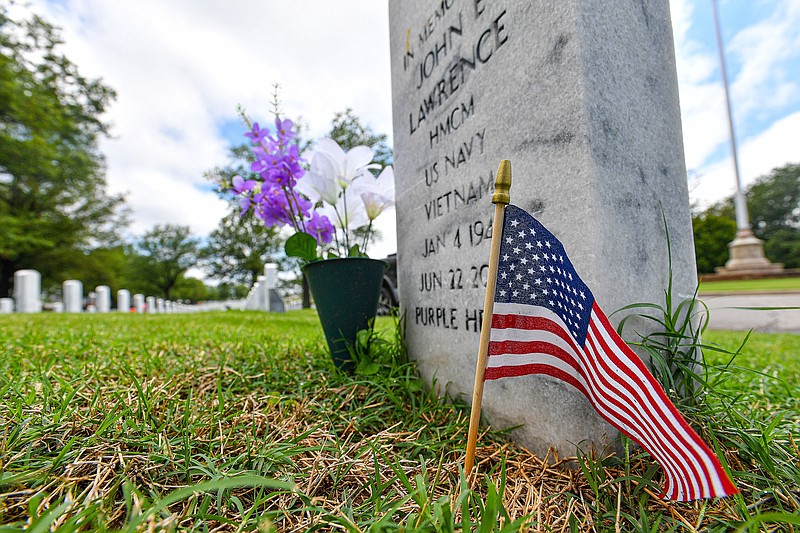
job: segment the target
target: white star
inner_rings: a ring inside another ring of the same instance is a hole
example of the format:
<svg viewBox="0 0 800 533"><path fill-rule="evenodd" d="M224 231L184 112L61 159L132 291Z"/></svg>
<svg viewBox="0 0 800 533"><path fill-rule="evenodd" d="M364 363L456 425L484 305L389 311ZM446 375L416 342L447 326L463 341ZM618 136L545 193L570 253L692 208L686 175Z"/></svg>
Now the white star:
<svg viewBox="0 0 800 533"><path fill-rule="evenodd" d="M552 266L549 267L551 273L554 273L555 272L555 268Z"/></svg>
<svg viewBox="0 0 800 533"><path fill-rule="evenodd" d="M561 255L559 255L559 261L562 263L564 263L564 257Z"/></svg>
<svg viewBox="0 0 800 533"><path fill-rule="evenodd" d="M554 306L555 304L556 303L552 300L549 300L549 302L550 306Z"/></svg>
<svg viewBox="0 0 800 533"><path fill-rule="evenodd" d="M583 291L579 291L581 292L579 293L581 298L585 300L586 298L586 297Z"/></svg>
<svg viewBox="0 0 800 533"><path fill-rule="evenodd" d="M528 259L524 257L520 260L520 262L521 264L526 265L528 261Z"/></svg>
<svg viewBox="0 0 800 533"><path fill-rule="evenodd" d="M529 229L531 235L536 235L536 233L535 229L531 228L530 227L530 231Z"/></svg>
<svg viewBox="0 0 800 533"><path fill-rule="evenodd" d="M541 285L542 281L540 278L536 278L534 282L535 282L536 285Z"/></svg>
<svg viewBox="0 0 800 533"><path fill-rule="evenodd" d="M530 288L530 284L526 282L523 286L524 291L525 290L528 290Z"/></svg>
<svg viewBox="0 0 800 533"><path fill-rule="evenodd" d="M578 305L579 309L583 310L584 308L583 306L580 302L576 305Z"/></svg>
<svg viewBox="0 0 800 533"><path fill-rule="evenodd" d="M518 247L516 247L512 249L514 254L519 254L521 251L522 250Z"/></svg>
<svg viewBox="0 0 800 533"><path fill-rule="evenodd" d="M512 228L513 227L517 227L518 223L519 224L518 220L515 219L511 221Z"/></svg>
<svg viewBox="0 0 800 533"><path fill-rule="evenodd" d="M511 244L513 240L513 238L509 236L509 237L506 238L506 242L509 244Z"/></svg>
<svg viewBox="0 0 800 533"><path fill-rule="evenodd" d="M533 246L530 242L526 242L525 245L525 246L527 250L531 250L533 247Z"/></svg>
<svg viewBox="0 0 800 533"><path fill-rule="evenodd" d="M511 264L509 268L511 269L509 270L513 270L511 271L515 270L515 266L516 266L515 264Z"/></svg>
<svg viewBox="0 0 800 533"><path fill-rule="evenodd" d="M545 245L546 245L548 249L551 248L551 245L549 241L545 241Z"/></svg>
<svg viewBox="0 0 800 533"><path fill-rule="evenodd" d="M552 278L548 278L550 277L546 278L546 280L548 284L552 284Z"/></svg>
<svg viewBox="0 0 800 533"><path fill-rule="evenodd" d="M501 278L504 279L508 276L507 275L506 272L501 272Z"/></svg>
<svg viewBox="0 0 800 533"><path fill-rule="evenodd" d="M503 260L505 261L509 261L508 260L510 256L508 254L504 254L503 256Z"/></svg>
<svg viewBox="0 0 800 533"><path fill-rule="evenodd" d="M529 296L530 296L530 299L534 299L536 298L536 294L533 292L531 292Z"/></svg>
<svg viewBox="0 0 800 533"><path fill-rule="evenodd" d="M537 241L536 246L540 248L542 248L542 246L543 246L541 241Z"/></svg>
<svg viewBox="0 0 800 533"><path fill-rule="evenodd" d="M546 272L546 267L542 265L541 267L540 265L540 271L542 272Z"/></svg>
<svg viewBox="0 0 800 533"><path fill-rule="evenodd" d="M516 280L521 280L522 278L522 274L518 274L520 273L516 274Z"/></svg>
<svg viewBox="0 0 800 533"><path fill-rule="evenodd" d="M533 275L534 274L534 270L533 268L529 268L527 272L528 272L529 275Z"/></svg>
<svg viewBox="0 0 800 533"><path fill-rule="evenodd" d="M547 289L543 289L543 291L542 291L545 296L549 295L549 291Z"/></svg>
<svg viewBox="0 0 800 533"><path fill-rule="evenodd" d="M540 258L539 258L538 254L534 254L533 253L532 258L535 261L539 261ZM530 245L531 247L533 246L529 243L526 244Z"/></svg>
<svg viewBox="0 0 800 533"><path fill-rule="evenodd" d="M524 238L525 237L525 233L524 231L520 231L518 234L518 235L520 238Z"/></svg>
<svg viewBox="0 0 800 533"><path fill-rule="evenodd" d="M568 278L571 282L573 279L572 274L570 273L568 273Z"/></svg>
<svg viewBox="0 0 800 533"><path fill-rule="evenodd" d="M514 290L516 291L513 291L512 295L513 297L517 297L518 295L518 291Z"/></svg>
<svg viewBox="0 0 800 533"><path fill-rule="evenodd" d="M501 289L500 292L500 296L504 296L506 295L506 291Z"/></svg>

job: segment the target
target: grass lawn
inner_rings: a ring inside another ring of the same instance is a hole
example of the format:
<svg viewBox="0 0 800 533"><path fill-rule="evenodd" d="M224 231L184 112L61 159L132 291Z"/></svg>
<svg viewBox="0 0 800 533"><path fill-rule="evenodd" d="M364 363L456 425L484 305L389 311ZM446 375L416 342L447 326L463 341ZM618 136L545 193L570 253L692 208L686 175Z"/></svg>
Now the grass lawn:
<svg viewBox="0 0 800 533"><path fill-rule="evenodd" d="M751 291L755 292L762 291L781 291L785 290L800 291L800 277L789 277L785 278L773 278L746 280L716 281L700 282L700 292L744 292Z"/></svg>
<svg viewBox="0 0 800 533"><path fill-rule="evenodd" d="M731 364L729 355L707 351L712 366L706 376L715 391L682 408L690 420L701 423L703 437L721 450L742 494L726 500L671 504L658 498L662 476L648 455L634 451L624 458L582 457L577 468L548 465L491 430L481 437L476 459L484 475L471 491L460 474L469 413L465 404L445 402L427 392L411 364L403 363L393 321L383 318L378 325L386 341L374 343L369 362L353 377L333 369L315 313L304 311L275 315L251 312L224 312L190 315L0 315L0 528L32 530L232 530L325 531L404 530L451 531L455 529L557 531L727 531L749 521L755 531L762 520L768 530L792 530L800 504L800 452L800 336L755 334ZM736 352L744 334L709 331L703 339Z"/></svg>

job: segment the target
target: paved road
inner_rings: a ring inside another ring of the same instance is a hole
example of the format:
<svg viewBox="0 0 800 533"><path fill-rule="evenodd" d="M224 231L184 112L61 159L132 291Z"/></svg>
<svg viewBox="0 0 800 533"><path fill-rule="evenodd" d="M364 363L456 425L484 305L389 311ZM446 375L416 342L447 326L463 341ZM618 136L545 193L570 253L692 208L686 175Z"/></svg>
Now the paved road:
<svg viewBox="0 0 800 533"><path fill-rule="evenodd" d="M800 309L766 310L755 310L735 309L743 307L793 307L800 308L800 293L788 293L784 294L768 293L740 293L731 295L715 294L701 294L700 299L704 301L710 310L710 318L709 327L713 329L746 330L752 330L762 332L775 332L800 334Z"/></svg>

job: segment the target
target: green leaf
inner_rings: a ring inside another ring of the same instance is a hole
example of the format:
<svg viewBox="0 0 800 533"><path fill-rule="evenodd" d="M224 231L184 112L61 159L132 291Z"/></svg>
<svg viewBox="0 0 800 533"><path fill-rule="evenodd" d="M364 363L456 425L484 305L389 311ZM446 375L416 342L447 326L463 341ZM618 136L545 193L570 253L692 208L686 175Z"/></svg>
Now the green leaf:
<svg viewBox="0 0 800 533"><path fill-rule="evenodd" d="M317 242L311 235L302 232L298 232L291 237L286 241L285 248L286 255L292 257L297 257L309 261L313 261L318 259L317 250Z"/></svg>
<svg viewBox="0 0 800 533"><path fill-rule="evenodd" d="M360 249L359 245L358 244L354 244L349 250L348 257L368 257L367 254L363 253Z"/></svg>

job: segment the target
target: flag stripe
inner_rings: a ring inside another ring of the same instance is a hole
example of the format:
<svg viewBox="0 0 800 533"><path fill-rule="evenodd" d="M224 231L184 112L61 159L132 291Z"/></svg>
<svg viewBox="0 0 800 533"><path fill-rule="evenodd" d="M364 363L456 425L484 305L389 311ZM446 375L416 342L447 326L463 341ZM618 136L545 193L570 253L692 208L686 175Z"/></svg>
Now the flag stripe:
<svg viewBox="0 0 800 533"><path fill-rule="evenodd" d="M615 380L613 376L602 378L585 366L588 362L580 355L581 351L568 335L570 347L569 352L553 350L549 353L560 353L560 361L569 359L568 365L574 369L576 380L569 382L584 394L610 423L627 434L632 433L634 427L643 427L645 434L636 433L637 438L632 439L644 448L661 450L660 456L668 455L669 451L664 446L662 434L666 431L668 438L670 434L666 427L659 432L642 422L647 420L626 405L625 392L622 397L615 394L609 396L608 385ZM515 323L534 328L544 324L550 325L559 323L561 319L547 309L537 308L530 308L537 316L524 320L515 320ZM486 380L515 375L522 375L519 369L513 369L513 374L508 374L501 370L491 368L504 364L508 359L502 359L496 355L489 357ZM500 330L492 330L492 338L499 336L506 338L511 337L524 338L537 335L538 331ZM565 341L562 337L563 333L553 335L548 331L545 338L549 339L556 338ZM530 343L521 343L513 348L515 353L524 352L523 346ZM495 353L498 349L490 342L490 353ZM505 310L507 304L498 304L499 310ZM510 356L523 359L525 356ZM549 319L543 317L551 315Z"/></svg>
<svg viewBox="0 0 800 533"><path fill-rule="evenodd" d="M690 499L699 491L696 482L685 483L686 477L685 472L689 472L689 479L696 477L700 472L699 468L681 451L685 444L676 436L675 429L656 413L642 391L635 389L626 373L617 377L620 381L611 379L606 382L604 386L617 391L625 398L624 400L637 414L638 422L629 434L635 441L642 430L654 428L659 432L659 438L665 443L665 448L657 447L653 449L643 446L662 464L674 464L675 468L669 470L668 477L670 487L681 495L685 494ZM608 352L602 348L596 336L598 332L595 324L591 322L586 347L587 358L598 364L605 363L604 367L609 368L609 364L602 359L609 357ZM669 497L676 497L674 493Z"/></svg>
<svg viewBox="0 0 800 533"><path fill-rule="evenodd" d="M619 336L613 328L607 318L595 303L595 312L602 326L597 329L604 338L607 348L619 358L621 364L625 364L636 369L635 375L640 379L639 390L645 392L649 400L646 405L658 406L661 412L657 415L669 422L671 426L691 450L686 452L693 460L698 462L704 474L697 478L701 481L711 481L711 487L704 488L703 494L694 497L710 497L713 492L724 492L736 489L726 475L719 475L724 471L716 456L691 427L667 396L664 390L647 369L641 360Z"/></svg>

